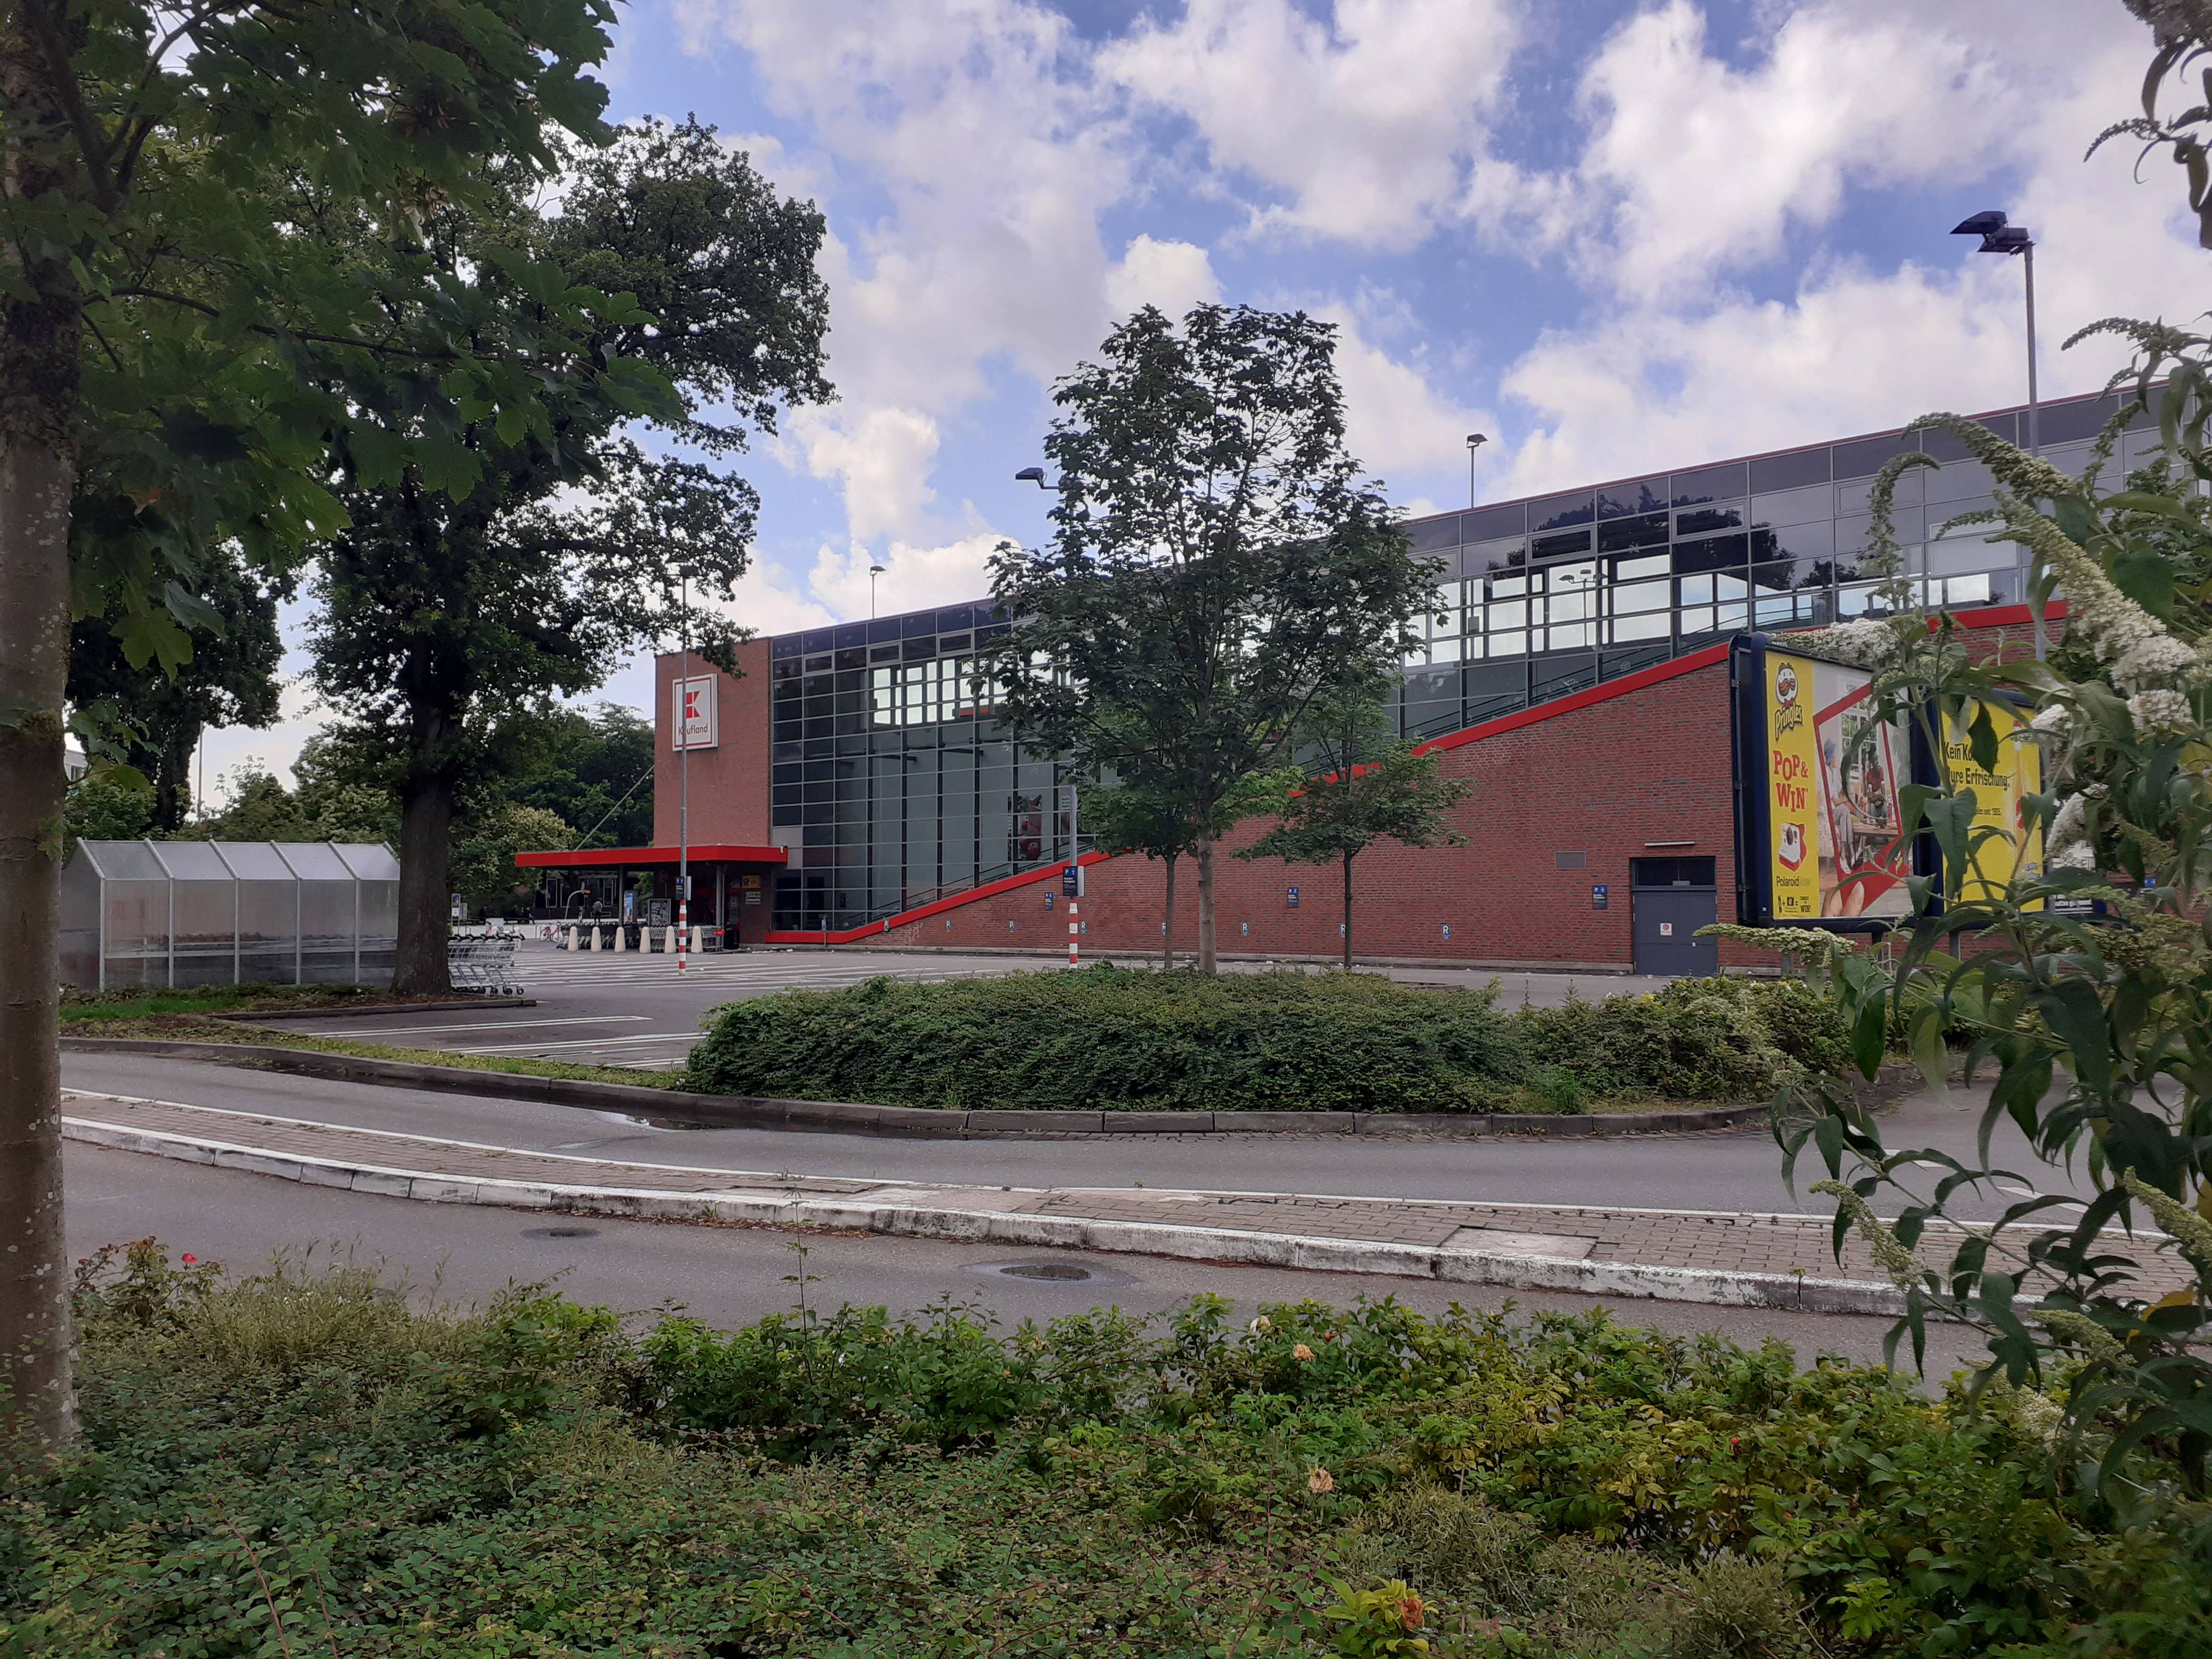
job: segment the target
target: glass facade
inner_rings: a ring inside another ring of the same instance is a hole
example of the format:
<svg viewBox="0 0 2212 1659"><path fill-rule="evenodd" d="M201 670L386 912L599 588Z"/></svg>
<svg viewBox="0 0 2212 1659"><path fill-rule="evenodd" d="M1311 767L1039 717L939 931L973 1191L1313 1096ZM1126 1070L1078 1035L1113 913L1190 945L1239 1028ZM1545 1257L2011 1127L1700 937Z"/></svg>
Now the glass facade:
<svg viewBox="0 0 2212 1659"><path fill-rule="evenodd" d="M1948 434L1854 439L1425 518L1406 525L1415 550L1439 563L1437 598L1405 664L1396 707L1403 734L1432 738L1651 666L1744 631L1814 627L1876 610L1867 557L1869 489L1885 462L1916 447L1942 463L1905 476L1894 498L1894 532L1924 605L1960 609L2025 602L2025 556L2014 544L1988 543L1974 527L1937 538L1945 520L1988 504L1991 478ZM981 604L784 635L772 641L771 819L793 863L776 878L773 926L788 929L848 928L1070 854L1058 770L1049 757L1022 751L992 715L991 689L973 672L977 643L1004 631L1004 620ZM2045 405L2039 423L2045 459L2075 475L2118 402L2109 396ZM2140 421L2125 436L2119 464L2136 465L2156 447L2155 426ZM2007 410L1983 422L2007 441L2024 441L2025 415Z"/></svg>
<svg viewBox="0 0 2212 1659"><path fill-rule="evenodd" d="M974 605L787 635L771 641L770 812L775 835L791 849L792 866L775 876L772 925L780 929L846 928L1070 855L1061 771L1049 757L1023 750L993 714L991 688L974 672L978 646L1006 630L988 605Z"/></svg>

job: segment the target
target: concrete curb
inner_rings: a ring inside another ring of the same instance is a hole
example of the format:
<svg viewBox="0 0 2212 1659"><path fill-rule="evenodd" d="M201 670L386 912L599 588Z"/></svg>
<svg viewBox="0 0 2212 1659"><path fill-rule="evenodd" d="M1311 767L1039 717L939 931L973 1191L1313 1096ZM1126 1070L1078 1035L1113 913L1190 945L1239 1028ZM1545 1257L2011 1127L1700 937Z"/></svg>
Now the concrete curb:
<svg viewBox="0 0 2212 1659"><path fill-rule="evenodd" d="M1731 1128L1766 1121L1771 1109L1765 1103L1697 1110L1582 1115L1259 1111L1194 1112L960 1110L714 1095L251 1044L64 1036L64 1052L132 1054L193 1060L347 1080L692 1120L713 1125L919 1138L1022 1138L1144 1133L1267 1133L1478 1136L1500 1134L1607 1136Z"/></svg>
<svg viewBox="0 0 2212 1659"><path fill-rule="evenodd" d="M379 1196L634 1218L856 1231L884 1235L1425 1279L1449 1283L1801 1312L1894 1316L1903 1312L1902 1295L1879 1283L1585 1260L1146 1223L1013 1213L945 1201L969 1189L988 1201L1001 1189L912 1186L895 1196L673 1193L438 1175L342 1162L64 1116L64 1136L84 1143Z"/></svg>
<svg viewBox="0 0 2212 1659"><path fill-rule="evenodd" d="M538 1006L536 998L526 996L483 996L394 1004L360 1006L340 1005L314 1009L281 1009L217 1012L207 1017L250 1027L261 1022L313 1019L325 1018L364 1018L375 1016L531 1007Z"/></svg>

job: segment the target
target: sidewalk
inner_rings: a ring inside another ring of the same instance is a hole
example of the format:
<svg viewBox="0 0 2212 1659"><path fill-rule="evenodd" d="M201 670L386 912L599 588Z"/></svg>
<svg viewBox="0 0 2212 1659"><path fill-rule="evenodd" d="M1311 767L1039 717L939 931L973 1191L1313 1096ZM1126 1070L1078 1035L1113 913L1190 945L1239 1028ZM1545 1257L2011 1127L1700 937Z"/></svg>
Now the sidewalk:
<svg viewBox="0 0 2212 1659"><path fill-rule="evenodd" d="M614 1162L76 1091L63 1096L64 1134L75 1139L370 1194L710 1224L823 1228L1417 1277L1454 1282L1816 1312L1895 1314L1903 1300L1853 1238L1839 1267L1830 1252L1831 1223L1819 1217L1150 1189L960 1186ZM2168 1259L2154 1262L2144 1277L2155 1294L2185 1282ZM1948 1261L1948 1241L1931 1236L1923 1258Z"/></svg>

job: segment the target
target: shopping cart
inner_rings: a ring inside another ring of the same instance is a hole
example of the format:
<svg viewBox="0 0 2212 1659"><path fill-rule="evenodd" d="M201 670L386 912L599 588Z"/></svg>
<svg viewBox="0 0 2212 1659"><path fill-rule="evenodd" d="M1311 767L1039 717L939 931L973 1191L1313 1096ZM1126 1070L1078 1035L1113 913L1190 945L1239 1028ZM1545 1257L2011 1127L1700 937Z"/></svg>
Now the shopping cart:
<svg viewBox="0 0 2212 1659"><path fill-rule="evenodd" d="M520 995L526 989L516 976L515 957L520 937L520 929L485 929L477 932L449 934L448 966L450 981L455 992L490 995Z"/></svg>

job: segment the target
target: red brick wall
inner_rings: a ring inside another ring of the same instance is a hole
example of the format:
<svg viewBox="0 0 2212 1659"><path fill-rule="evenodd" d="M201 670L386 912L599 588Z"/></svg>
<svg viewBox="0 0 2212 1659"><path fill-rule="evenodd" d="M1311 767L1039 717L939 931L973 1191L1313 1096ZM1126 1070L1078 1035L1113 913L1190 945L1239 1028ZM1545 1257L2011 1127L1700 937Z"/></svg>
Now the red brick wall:
<svg viewBox="0 0 2212 1659"><path fill-rule="evenodd" d="M714 674L719 681L718 748L692 750L690 759L690 839L692 842L765 846L770 842L769 749L769 649L765 639L746 641L738 647L737 660L743 675L734 678L691 657L691 677ZM656 659L654 816L653 843L659 847L677 844L681 786L680 755L672 748L672 690L682 659L672 653Z"/></svg>
<svg viewBox="0 0 2212 1659"><path fill-rule="evenodd" d="M1719 662L1571 712L1557 713L1443 751L1443 772L1474 786L1455 818L1467 846L1416 850L1380 842L1354 862L1354 945L1359 956L1626 970L1632 966L1630 859L1645 856L1714 856L1723 920L1733 918L1732 806L1726 663ZM1218 943L1223 953L1326 957L1338 951L1342 886L1337 868L1224 857L1217 863ZM1054 879L1031 884L892 929L880 943L937 948L1028 948L1065 951L1066 918ZM1127 855L1087 869L1082 944L1091 950L1158 950L1165 875L1159 863ZM1195 946L1196 871L1188 860L1177 870L1178 949ZM1585 853L1587 868L1557 869L1559 851ZM1592 908L1592 884L1609 885L1609 908ZM1249 845L1263 826L1254 824L1230 844ZM1287 905L1289 886L1302 890L1298 908Z"/></svg>

